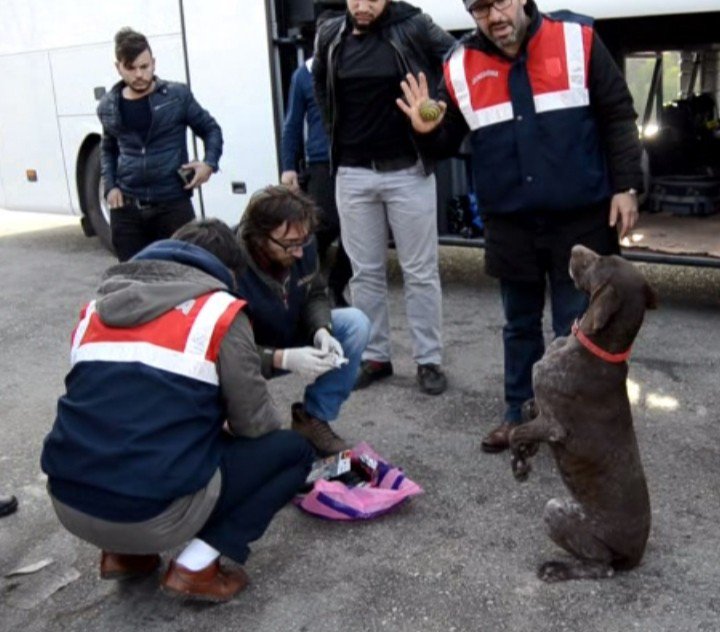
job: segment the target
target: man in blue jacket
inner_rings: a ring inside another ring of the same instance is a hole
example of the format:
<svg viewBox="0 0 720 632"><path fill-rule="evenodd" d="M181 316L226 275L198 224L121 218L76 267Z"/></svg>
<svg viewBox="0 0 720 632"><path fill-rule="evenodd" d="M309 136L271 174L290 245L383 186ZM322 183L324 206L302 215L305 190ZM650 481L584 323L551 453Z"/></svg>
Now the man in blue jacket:
<svg viewBox="0 0 720 632"><path fill-rule="evenodd" d="M155 242L132 259L107 269L96 298L86 306L72 335L71 370L66 378L66 392L58 401L56 420L44 443L41 461L55 513L69 532L101 549L100 572L101 579L126 579L156 572L161 562L159 553L189 542L167 569L160 586L167 594L213 601L227 601L246 587L249 578L241 568L223 568L218 561L222 554L243 565L250 552L249 543L261 537L275 513L294 496L306 479L314 455L308 443L295 432L280 430L281 422L262 377L245 303L233 294L234 278L229 268L236 267L238 252L231 229L217 219L183 225L172 239Z"/></svg>
<svg viewBox="0 0 720 632"><path fill-rule="evenodd" d="M550 288L553 330L556 336L568 335L573 321L586 309L587 297L575 287L568 273L570 248L579 242L602 254L619 253L617 225L621 239L638 219L637 192L642 186L641 151L632 99L622 75L594 29L592 19L565 11L542 15L533 0L463 0L479 28L463 38L445 62L439 118L429 122L420 117L420 106L428 97L427 79L409 75L403 85L404 99L397 103L411 119L419 146L436 158L454 153L469 132L476 194L485 214L486 272L499 279L506 324L503 330L505 362L505 411L502 423L485 437L481 447L488 453L507 449L510 432L521 420L521 405L532 397L532 366L544 353L542 320L547 282Z"/></svg>
<svg viewBox="0 0 720 632"><path fill-rule="evenodd" d="M101 170L105 196L110 208L112 243L120 262L125 261L157 239L167 238L178 228L195 217L190 197L193 190L205 183L218 168L223 142L221 129L213 117L199 105L186 85L162 80L155 75L155 60L146 36L125 27L115 35L116 68L122 79L100 101L97 112L103 127L101 150ZM186 143L187 126L204 141L205 159L189 162Z"/></svg>
<svg viewBox="0 0 720 632"><path fill-rule="evenodd" d="M293 72L286 115L282 132L281 153L282 170L280 182L292 190L299 191L303 180L303 188L318 204L320 211L319 225L316 231L318 253L324 267L328 268L327 264L329 247L338 238L338 245L332 266L327 271L328 284L334 304L339 307L347 306L344 291L352 274L351 264L340 239L340 226L335 196L335 179L330 169L328 140L321 114L315 99L311 72L312 62L312 57ZM303 170L299 175L298 162L303 144L305 149Z"/></svg>
<svg viewBox="0 0 720 632"><path fill-rule="evenodd" d="M363 312L354 307L330 309L326 280L320 275L313 230L317 220L315 205L306 195L283 186L270 186L253 194L235 236L244 255L242 264L237 270L238 292L248 303L247 307L260 357L262 374L269 379L289 370L312 380L305 390L303 402L292 405L292 429L301 434L324 456L350 448L329 424L339 416L340 408L352 391L360 362L370 334L370 322Z"/></svg>

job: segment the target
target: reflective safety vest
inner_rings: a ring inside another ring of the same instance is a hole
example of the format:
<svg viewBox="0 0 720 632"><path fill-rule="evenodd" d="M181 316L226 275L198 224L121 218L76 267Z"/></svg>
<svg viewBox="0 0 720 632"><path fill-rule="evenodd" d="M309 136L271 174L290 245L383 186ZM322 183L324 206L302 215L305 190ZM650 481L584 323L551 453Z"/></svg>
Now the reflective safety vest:
<svg viewBox="0 0 720 632"><path fill-rule="evenodd" d="M226 292L214 291L180 304L150 321L134 327L111 327L101 320L92 301L82 312L80 321L72 335L71 370L66 379L67 393L59 400L56 422L46 441L42 459L43 470L51 477L127 496L160 500L174 499L194 492L205 486L217 469L220 458L220 435L224 414L217 363L221 343L234 319L245 303Z"/></svg>
<svg viewBox="0 0 720 632"><path fill-rule="evenodd" d="M525 50L513 60L463 44L456 48L444 65L445 82L452 100L462 114L471 132L474 177L476 190L483 210L492 213L541 210L550 211L569 209L597 202L610 195L608 175L595 121L590 106L588 77L594 30L589 19L562 11L563 20L543 15L538 29L531 35Z"/></svg>
<svg viewBox="0 0 720 632"><path fill-rule="evenodd" d="M100 319L95 310L95 300L88 304L81 314L81 320L73 333L71 357L72 367L81 362L103 361L110 362L135 362L180 376L186 377L217 386L219 381L215 362L219 352L220 343L233 319L245 303L224 292L211 292L177 306L153 320L133 328L120 328L107 326Z"/></svg>

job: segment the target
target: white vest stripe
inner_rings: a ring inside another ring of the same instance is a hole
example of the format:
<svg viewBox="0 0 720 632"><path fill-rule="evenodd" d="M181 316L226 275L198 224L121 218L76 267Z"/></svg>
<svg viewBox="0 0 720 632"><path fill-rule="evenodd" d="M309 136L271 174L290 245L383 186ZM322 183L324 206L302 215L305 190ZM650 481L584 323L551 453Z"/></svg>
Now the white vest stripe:
<svg viewBox="0 0 720 632"><path fill-rule="evenodd" d="M183 376L213 385L219 385L219 380L215 363L178 351L159 346L146 342L105 342L82 344L73 354L73 363L97 361L120 363L128 363L135 362L174 374Z"/></svg>
<svg viewBox="0 0 720 632"><path fill-rule="evenodd" d="M508 102L485 108L474 110L472 106L469 87L464 66L465 46L460 46L452 55L449 61L450 77L455 93L459 108L471 130L477 129L512 119L514 115L512 104Z"/></svg>
<svg viewBox="0 0 720 632"><path fill-rule="evenodd" d="M214 292L207 300L197 315L188 337L185 348L185 352L205 359L214 329L219 319L227 309L236 299L226 292Z"/></svg>
<svg viewBox="0 0 720 632"><path fill-rule="evenodd" d="M581 24L563 22L566 61L568 70L568 89L534 96L535 111L539 113L557 110L588 106L590 101L586 78L585 54ZM450 78L459 107L471 131L514 119L513 103L509 102L475 110L472 106L468 81L464 66L466 48L460 45L451 56L449 62Z"/></svg>
<svg viewBox="0 0 720 632"><path fill-rule="evenodd" d="M92 316L95 312L96 301L94 300L87 305L84 318L79 323L75 331L71 347L71 365L75 363L74 355L82 340L83 339Z"/></svg>
<svg viewBox="0 0 720 632"><path fill-rule="evenodd" d="M580 24L563 22L569 88L565 90L534 96L535 109L537 113L562 109L589 106L589 92L586 86L585 55L582 33L582 28Z"/></svg>

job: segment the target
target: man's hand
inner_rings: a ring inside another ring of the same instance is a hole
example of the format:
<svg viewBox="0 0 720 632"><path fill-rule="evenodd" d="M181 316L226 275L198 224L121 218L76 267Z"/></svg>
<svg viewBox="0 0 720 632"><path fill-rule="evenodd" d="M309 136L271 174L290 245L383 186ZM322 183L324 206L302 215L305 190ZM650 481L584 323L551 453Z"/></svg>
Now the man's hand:
<svg viewBox="0 0 720 632"><path fill-rule="evenodd" d="M344 351L342 346L338 340L332 336L326 328L319 328L314 336L313 343L315 348L320 349L325 354L333 354L340 358L344 358Z"/></svg>
<svg viewBox="0 0 720 632"><path fill-rule="evenodd" d="M119 208L124 206L124 199L121 190L116 187L110 190L107 195L106 198L108 204L111 209Z"/></svg>
<svg viewBox="0 0 720 632"><path fill-rule="evenodd" d="M633 193L617 193L612 197L609 220L609 225L614 228L617 224L619 218L620 224L619 238L622 240L635 225L639 217L637 195Z"/></svg>
<svg viewBox="0 0 720 632"><path fill-rule="evenodd" d="M401 82L401 87L404 95L404 99L397 99L396 102L399 108L408 116L415 131L422 134L431 132L439 126L443 119L447 108L447 104L439 100L440 114L435 120L427 121L422 118L420 114L420 108L421 104L430 98L427 82L425 75L421 72L416 79L413 75L408 73L405 80Z"/></svg>
<svg viewBox="0 0 720 632"><path fill-rule="evenodd" d="M300 348L283 349L281 367L284 370L294 372L309 378L315 378L336 367L335 362L332 354L326 353L319 349L312 347L302 347Z"/></svg>
<svg viewBox="0 0 720 632"><path fill-rule="evenodd" d="M287 187L291 190L296 192L300 190L299 182L298 177L298 173L293 170L288 170L282 172L280 180L281 184Z"/></svg>
<svg viewBox="0 0 720 632"><path fill-rule="evenodd" d="M183 188L187 190L197 188L209 180L212 174L212 168L207 163L200 161L194 161L182 165L182 169L190 169L194 170L194 178Z"/></svg>

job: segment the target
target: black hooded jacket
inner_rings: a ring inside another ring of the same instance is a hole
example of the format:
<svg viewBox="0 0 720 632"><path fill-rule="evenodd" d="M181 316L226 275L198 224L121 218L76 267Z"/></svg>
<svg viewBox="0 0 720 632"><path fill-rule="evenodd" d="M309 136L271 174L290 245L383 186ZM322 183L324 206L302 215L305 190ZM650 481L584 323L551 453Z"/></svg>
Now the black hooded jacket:
<svg viewBox="0 0 720 632"><path fill-rule="evenodd" d="M441 63L446 53L455 43L455 39L434 23L430 17L419 9L403 1L390 1L385 12L379 19L376 26L395 50L400 64L404 71L416 75L420 72L426 73L429 86L437 86L442 75ZM316 98L327 125L331 148L330 157L333 168L337 167L337 145L336 134L338 121L336 85L338 66L338 56L343 40L352 30L351 17L347 14L329 20L322 24L316 38L313 76ZM433 163L420 150L419 153L427 174L432 170Z"/></svg>

